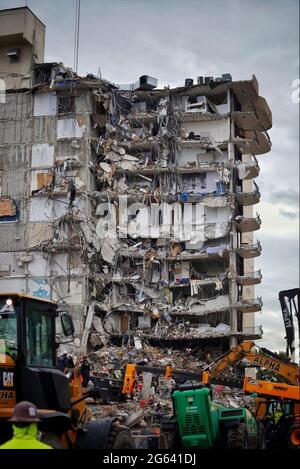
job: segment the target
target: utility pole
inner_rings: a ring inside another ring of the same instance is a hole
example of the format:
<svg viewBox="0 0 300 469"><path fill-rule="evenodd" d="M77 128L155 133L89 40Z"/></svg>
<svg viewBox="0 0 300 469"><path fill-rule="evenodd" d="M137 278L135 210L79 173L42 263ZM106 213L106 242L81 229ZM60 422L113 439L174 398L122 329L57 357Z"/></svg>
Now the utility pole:
<svg viewBox="0 0 300 469"><path fill-rule="evenodd" d="M79 42L80 22L80 0L76 0L76 4L75 21L75 25L74 44L74 60L73 69L75 73L77 73L78 67L78 62Z"/></svg>

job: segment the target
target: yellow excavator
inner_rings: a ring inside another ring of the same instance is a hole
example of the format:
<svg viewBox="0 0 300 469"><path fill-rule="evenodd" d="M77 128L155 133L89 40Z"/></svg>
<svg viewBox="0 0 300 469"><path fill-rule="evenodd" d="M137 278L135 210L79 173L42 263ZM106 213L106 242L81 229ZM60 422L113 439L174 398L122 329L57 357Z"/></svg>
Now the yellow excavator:
<svg viewBox="0 0 300 469"><path fill-rule="evenodd" d="M169 366L162 368L127 364L121 393L128 395L134 395L138 372L147 372L164 375L167 381L172 377L178 380L189 380L202 383L208 386L212 384L222 384L226 386L241 388L247 394L256 394L255 418L266 427L266 435L270 447L278 447L287 443L289 447L300 448L300 370L297 364L279 359L272 352L260 349L251 341L245 341L197 373L181 370L177 370ZM288 383L254 380L249 378L239 379L226 376L222 376L222 372L226 371L243 359L246 359L256 367L263 368L272 372L279 377L283 378ZM281 414L281 420L277 421L279 410Z"/></svg>
<svg viewBox="0 0 300 469"><path fill-rule="evenodd" d="M224 355L214 362L208 365L207 370L203 370L203 382L208 383L210 379L226 370L231 366L233 366L243 359L246 359L254 365L254 366L264 368L284 378L289 383L295 385L300 385L300 370L298 365L294 363L285 361L278 358L271 352L265 353L261 351L252 341L244 341L235 348Z"/></svg>
<svg viewBox="0 0 300 469"><path fill-rule="evenodd" d="M40 421L39 428L43 435L43 441L54 448L77 449L119 449L136 448L127 428L123 426L117 417L94 420L86 403L86 397L98 397L99 391L94 388L86 393L81 384L80 373L79 369L72 369L66 374L56 368L56 354L58 345L56 341L56 320L60 319L62 331L65 337L73 338L74 332L74 326L70 313L59 311L56 303L17 293L12 294L0 294L0 444L11 438L11 425L6 421L11 417L16 403L25 400L33 403L38 407Z"/></svg>
<svg viewBox="0 0 300 469"><path fill-rule="evenodd" d="M203 383L208 384L223 372L243 359L247 360L255 366L263 368L272 372L285 380L288 384L280 382L274 382L259 380L252 380L246 377L243 383L243 389L247 394L251 393L257 395L255 415L257 420L263 422L268 429L268 433L272 441L272 445L279 446L286 440L290 448L300 448L300 367L295 363L287 362L276 357L272 352L266 353L255 346L254 342L249 341L245 341L208 366L208 369L202 371ZM280 423L275 422L277 409L280 409L281 417Z"/></svg>

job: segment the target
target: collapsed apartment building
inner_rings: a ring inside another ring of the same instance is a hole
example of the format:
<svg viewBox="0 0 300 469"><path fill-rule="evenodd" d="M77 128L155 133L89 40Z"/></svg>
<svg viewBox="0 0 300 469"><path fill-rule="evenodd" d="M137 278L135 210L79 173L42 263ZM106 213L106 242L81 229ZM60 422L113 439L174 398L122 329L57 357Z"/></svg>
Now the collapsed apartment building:
<svg viewBox="0 0 300 469"><path fill-rule="evenodd" d="M190 78L181 87L157 89L157 80L145 75L132 86L118 86L92 75L81 77L60 63L44 63L44 26L27 7L0 11L0 78L6 85L5 103L0 104L0 292L17 291L56 301L72 313L76 329L75 346L85 350L87 346L97 348L112 342L119 344L129 339L138 348L144 337L155 345L181 346L192 341L204 348L233 346L242 339L259 339L262 334L261 327L255 325L255 312L261 311L263 301L255 296L255 285L261 282L261 271L255 271L253 259L261 254L261 246L252 234L261 227L261 219L252 209L260 200L259 189L255 181L260 169L256 156L270 151L271 143L267 131L272 127L272 116L266 100L260 96L256 78L234 82L228 73L219 78L198 77L196 85Z"/></svg>

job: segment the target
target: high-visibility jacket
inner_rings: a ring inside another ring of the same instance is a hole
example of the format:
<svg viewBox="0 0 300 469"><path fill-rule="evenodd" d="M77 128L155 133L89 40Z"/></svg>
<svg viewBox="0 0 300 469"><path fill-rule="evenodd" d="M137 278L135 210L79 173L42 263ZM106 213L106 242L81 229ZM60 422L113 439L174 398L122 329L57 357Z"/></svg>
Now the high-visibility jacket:
<svg viewBox="0 0 300 469"><path fill-rule="evenodd" d="M37 439L38 432L37 423L32 423L25 427L19 427L13 424L13 438L2 445L0 445L0 449L53 449L53 448L43 443Z"/></svg>

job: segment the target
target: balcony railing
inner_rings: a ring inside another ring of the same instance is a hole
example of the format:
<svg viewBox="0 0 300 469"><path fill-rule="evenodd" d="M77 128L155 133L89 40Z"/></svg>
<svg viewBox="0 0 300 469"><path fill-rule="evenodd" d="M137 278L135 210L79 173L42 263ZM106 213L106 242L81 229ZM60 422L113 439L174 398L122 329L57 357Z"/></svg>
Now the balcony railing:
<svg viewBox="0 0 300 469"><path fill-rule="evenodd" d="M261 283L262 275L260 270L258 270L258 271L246 273L245 272L243 276L237 276L236 279L238 284L243 286L254 285Z"/></svg>
<svg viewBox="0 0 300 469"><path fill-rule="evenodd" d="M242 137L238 136L233 138L232 141L236 146L242 154L253 154L258 155L266 153L271 150L271 142L267 132L245 131L247 135Z"/></svg>
<svg viewBox="0 0 300 469"><path fill-rule="evenodd" d="M256 244L241 244L241 245L239 248L238 247L236 252L244 259L254 258L259 256L261 253L262 249L261 245L259 241L258 240Z"/></svg>
<svg viewBox="0 0 300 469"><path fill-rule="evenodd" d="M244 232L251 232L256 231L260 229L261 223L260 215L256 214L256 217L252 217L250 218L243 216L238 216L235 218L236 226L239 232L243 233Z"/></svg>
<svg viewBox="0 0 300 469"><path fill-rule="evenodd" d="M248 299L243 299L239 300L236 306L236 307L240 312L244 313L248 313L261 311L263 304L262 298L260 297L256 297L258 298Z"/></svg>
<svg viewBox="0 0 300 469"><path fill-rule="evenodd" d="M262 336L263 334L263 329L261 325L258 326L246 327L243 328L243 331L242 331L237 334L245 336L248 338L258 338Z"/></svg>
<svg viewBox="0 0 300 469"><path fill-rule="evenodd" d="M248 180L256 178L259 175L260 171L260 167L256 158L255 155L252 155L252 162L247 162L245 163L246 169L246 175L244 178L244 180Z"/></svg>
<svg viewBox="0 0 300 469"><path fill-rule="evenodd" d="M253 191L247 192L241 191L243 192L239 192L236 194L236 198L239 204L243 206L249 206L257 204L260 200L261 195L258 188L257 184L253 181Z"/></svg>

